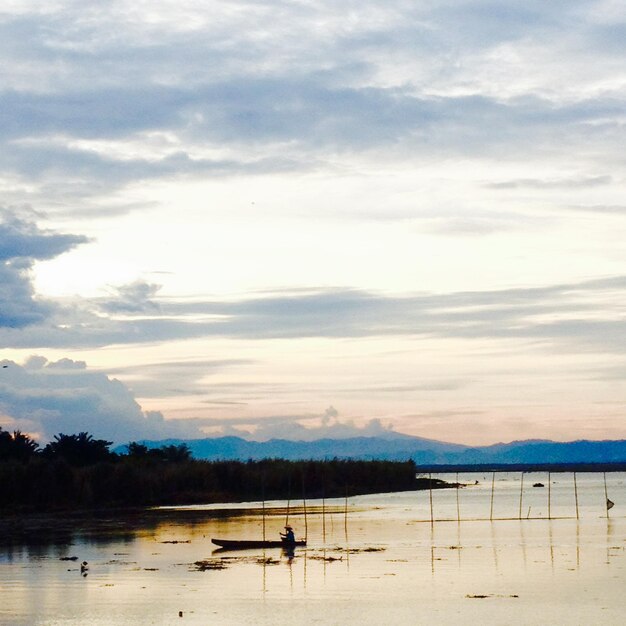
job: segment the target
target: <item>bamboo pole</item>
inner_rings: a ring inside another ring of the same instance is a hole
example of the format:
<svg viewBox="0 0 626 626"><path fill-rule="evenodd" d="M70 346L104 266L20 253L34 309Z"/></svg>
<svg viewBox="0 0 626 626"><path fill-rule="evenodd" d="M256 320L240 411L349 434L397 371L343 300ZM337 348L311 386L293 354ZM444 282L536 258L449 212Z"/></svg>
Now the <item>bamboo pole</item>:
<svg viewBox="0 0 626 626"><path fill-rule="evenodd" d="M348 522L347 524L348 518L348 492L347 487L346 485L345 492L345 497L344 518L344 527L346 540L347 542L348 532Z"/></svg>
<svg viewBox="0 0 626 626"><path fill-rule="evenodd" d="M460 515L459 494L459 474L457 471L456 476L456 494L457 516L457 522L460 523Z"/></svg>
<svg viewBox="0 0 626 626"><path fill-rule="evenodd" d="M285 523L286 527L289 523L290 504L291 494L291 474L289 474L288 479L288 494L287 505Z"/></svg>
<svg viewBox="0 0 626 626"><path fill-rule="evenodd" d="M431 526L434 522L433 508L432 487L432 475L433 474L429 473L429 490L430 512L430 520Z"/></svg>
<svg viewBox="0 0 626 626"><path fill-rule="evenodd" d="M490 521L494 520L493 519L493 508L494 500L495 480L495 472L496 471L492 472L492 483L491 494L490 515Z"/></svg>
<svg viewBox="0 0 626 626"><path fill-rule="evenodd" d="M576 507L576 518L578 521L579 517L579 506L578 499L577 482L576 473L575 471L573 475L574 483L575 507Z"/></svg>
<svg viewBox="0 0 626 626"><path fill-rule="evenodd" d="M524 474L523 470L521 473L520 491L519 504L519 512L518 516L521 521L522 515L523 493Z"/></svg>
<svg viewBox="0 0 626 626"><path fill-rule="evenodd" d="M606 478L606 472L603 472L604 487L605 499L606 517L608 520L609 516L609 503L607 487Z"/></svg>
<svg viewBox="0 0 626 626"><path fill-rule="evenodd" d="M308 537L308 529L307 508L305 490L304 473L302 479L302 487L303 509L304 516L305 532L305 541Z"/></svg>
<svg viewBox="0 0 626 626"><path fill-rule="evenodd" d="M326 531L325 510L325 490L323 486L322 489L322 522L323 542L325 546L326 540Z"/></svg>
<svg viewBox="0 0 626 626"><path fill-rule="evenodd" d="M267 540L266 539L266 525L265 504L265 483L264 476L262 476L262 529L263 541Z"/></svg>
<svg viewBox="0 0 626 626"><path fill-rule="evenodd" d="M549 470L548 475L548 519L551 519L551 473Z"/></svg>

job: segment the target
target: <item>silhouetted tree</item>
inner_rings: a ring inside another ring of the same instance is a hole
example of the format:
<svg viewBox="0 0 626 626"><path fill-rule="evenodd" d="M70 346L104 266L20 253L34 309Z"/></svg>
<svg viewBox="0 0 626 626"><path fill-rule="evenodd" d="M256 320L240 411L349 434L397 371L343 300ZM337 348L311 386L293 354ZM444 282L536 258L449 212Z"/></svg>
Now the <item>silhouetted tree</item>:
<svg viewBox="0 0 626 626"><path fill-rule="evenodd" d="M86 432L80 432L79 434L67 435L62 433L55 435L54 440L47 444L43 451L44 458L61 458L68 462L70 465L81 466L91 465L100 462L113 460L117 456L110 452L109 447L113 442L94 438Z"/></svg>
<svg viewBox="0 0 626 626"><path fill-rule="evenodd" d="M172 462L182 462L189 461L192 456L190 448L187 444L182 444L178 445L173 445L163 446L157 449L150 450L151 453L155 453L158 457L165 461Z"/></svg>
<svg viewBox="0 0 626 626"><path fill-rule="evenodd" d="M144 459L157 461L178 462L182 462L191 460L192 456L191 450L187 444L173 445L167 445L156 448L149 448L145 445L136 442L132 442L127 445L127 457L130 459Z"/></svg>
<svg viewBox="0 0 626 626"><path fill-rule="evenodd" d="M10 459L22 461L27 461L37 453L39 446L32 438L18 430L16 430L11 433L0 428L0 460L6 460Z"/></svg>
<svg viewBox="0 0 626 626"><path fill-rule="evenodd" d="M126 445L127 451L127 456L135 458L145 458L149 453L149 449L146 445L136 442L132 442Z"/></svg>

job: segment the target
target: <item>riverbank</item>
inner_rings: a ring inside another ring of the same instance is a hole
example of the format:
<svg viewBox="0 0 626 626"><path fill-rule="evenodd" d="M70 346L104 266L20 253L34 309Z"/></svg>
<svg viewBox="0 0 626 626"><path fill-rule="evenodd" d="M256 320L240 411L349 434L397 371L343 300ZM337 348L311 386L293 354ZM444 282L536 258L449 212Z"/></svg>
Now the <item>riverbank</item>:
<svg viewBox="0 0 626 626"><path fill-rule="evenodd" d="M158 459L121 456L113 460L84 466L75 466L62 459L49 460L37 458L24 462L13 461L0 463L0 509L2 518L42 513L62 515L73 512L123 511L146 507L258 501L276 499L327 498L428 489L438 489L457 486L442 480L416 476L416 467L413 462L332 460L324 461L287 461L280 459L253 461L202 461L190 459L169 462Z"/></svg>

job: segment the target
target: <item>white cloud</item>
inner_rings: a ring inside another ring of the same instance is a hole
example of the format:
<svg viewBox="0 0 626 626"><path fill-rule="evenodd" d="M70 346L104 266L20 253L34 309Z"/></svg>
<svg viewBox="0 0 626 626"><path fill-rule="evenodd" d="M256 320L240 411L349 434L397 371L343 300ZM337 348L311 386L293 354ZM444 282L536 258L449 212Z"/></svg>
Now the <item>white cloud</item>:
<svg viewBox="0 0 626 626"><path fill-rule="evenodd" d="M6 360L2 362L3 367L0 381L0 412L4 417L3 426L33 433L44 442L59 433L71 434L86 431L97 437L120 443L143 438L159 439L169 437L198 437L202 432L188 423L166 421L160 413L143 411L127 387L119 381L100 372L89 370L84 363L65 358L50 363L45 357L33 356L22 365Z"/></svg>

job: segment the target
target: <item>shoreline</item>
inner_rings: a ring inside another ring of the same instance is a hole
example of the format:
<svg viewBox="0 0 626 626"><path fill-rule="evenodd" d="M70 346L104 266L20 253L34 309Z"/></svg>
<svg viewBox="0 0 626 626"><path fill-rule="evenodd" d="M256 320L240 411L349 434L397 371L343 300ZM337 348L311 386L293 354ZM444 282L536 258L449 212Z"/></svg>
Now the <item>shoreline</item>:
<svg viewBox="0 0 626 626"><path fill-rule="evenodd" d="M417 474L431 473L440 474L457 472L461 473L492 472L556 472L575 472L588 473L611 472L626 472L626 462L609 462L605 463L488 463L463 465L459 464L444 464L416 465Z"/></svg>

